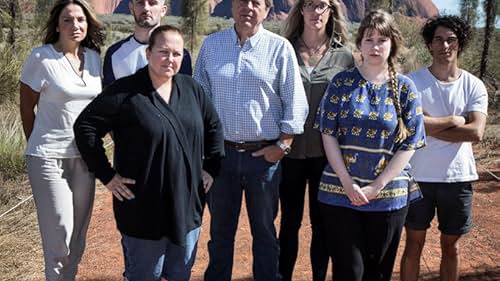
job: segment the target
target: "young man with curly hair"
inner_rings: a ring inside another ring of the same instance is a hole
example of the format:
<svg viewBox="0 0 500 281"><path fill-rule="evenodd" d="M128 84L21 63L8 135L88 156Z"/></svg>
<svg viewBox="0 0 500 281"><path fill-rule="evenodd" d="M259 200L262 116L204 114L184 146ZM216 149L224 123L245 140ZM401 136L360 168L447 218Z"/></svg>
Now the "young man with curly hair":
<svg viewBox="0 0 500 281"><path fill-rule="evenodd" d="M472 32L471 27L457 16L442 16L428 21L422 29L422 36L433 60L431 65L410 74L422 99L425 126L427 137L427 146L417 151L411 161L412 168L411 172L421 187L424 198L410 206L406 222L406 245L401 263L401 280L408 281L418 280L421 253L425 242L426 232L437 211L442 254L440 268L440 279L449 281L458 280L459 272L459 241L462 236L470 231L472 226L472 182L478 179L471 143L481 141L485 128L488 103L487 91L482 81L470 73L458 67L458 57L470 41Z"/></svg>

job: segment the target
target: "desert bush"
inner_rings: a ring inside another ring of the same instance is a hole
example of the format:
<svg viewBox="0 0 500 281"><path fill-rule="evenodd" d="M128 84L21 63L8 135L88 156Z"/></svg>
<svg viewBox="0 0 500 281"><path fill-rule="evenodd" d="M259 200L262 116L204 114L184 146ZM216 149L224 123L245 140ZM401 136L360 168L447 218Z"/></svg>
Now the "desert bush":
<svg viewBox="0 0 500 281"><path fill-rule="evenodd" d="M25 165L24 152L25 142L20 119L17 107L10 105L4 105L0 111L0 179L14 179L24 174L25 172Z"/></svg>
<svg viewBox="0 0 500 281"><path fill-rule="evenodd" d="M14 103L17 99L19 91L19 77L23 62L23 60L26 56L24 52L15 50L9 44L0 44L0 104L10 103Z"/></svg>

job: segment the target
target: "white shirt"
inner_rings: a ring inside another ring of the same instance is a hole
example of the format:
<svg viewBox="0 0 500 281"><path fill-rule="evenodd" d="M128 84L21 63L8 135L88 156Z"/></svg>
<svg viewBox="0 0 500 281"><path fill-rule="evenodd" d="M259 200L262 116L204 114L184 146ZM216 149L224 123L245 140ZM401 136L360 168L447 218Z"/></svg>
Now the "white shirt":
<svg viewBox="0 0 500 281"><path fill-rule="evenodd" d="M30 136L25 153L32 156L59 158L69 158L80 157L74 140L73 125L75 120L88 103L101 92L100 57L96 51L85 48L84 53L84 66L82 78L77 74L63 53L56 51L51 43L40 47L34 48L23 66L20 81L28 86L33 90L40 93L33 130Z"/></svg>
<svg viewBox="0 0 500 281"><path fill-rule="evenodd" d="M410 74L409 76L415 83L416 87L422 98L422 106L424 111L431 116L436 117L440 117L452 115L466 116L470 112L479 112L487 114L488 100L487 91L482 81L467 71L463 70L461 76L457 80L450 82L444 82L437 80L426 67ZM417 181L428 182L462 182L478 180L471 142L449 142L440 140L431 136L427 136L427 145L423 148L416 151L410 162L412 167L411 173Z"/></svg>

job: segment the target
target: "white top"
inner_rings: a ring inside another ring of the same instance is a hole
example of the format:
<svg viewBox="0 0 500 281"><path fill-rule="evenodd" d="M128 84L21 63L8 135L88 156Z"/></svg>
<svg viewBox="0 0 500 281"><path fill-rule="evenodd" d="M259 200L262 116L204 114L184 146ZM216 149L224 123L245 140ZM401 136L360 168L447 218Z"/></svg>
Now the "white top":
<svg viewBox="0 0 500 281"><path fill-rule="evenodd" d="M120 48L113 53L111 58L113 74L115 79L118 79L122 77L128 76L135 73L139 69L143 67L148 64L146 53L147 44L143 44L138 42L132 35L129 40L122 44Z"/></svg>
<svg viewBox="0 0 500 281"><path fill-rule="evenodd" d="M85 48L84 53L84 68L82 78L77 74L63 53L56 51L51 43L40 47L34 48L24 64L20 81L28 86L33 90L40 93L33 130L30 136L25 153L32 156L59 158L69 158L80 157L74 140L73 125L77 117L87 104L101 92L100 57L96 51Z"/></svg>
<svg viewBox="0 0 500 281"><path fill-rule="evenodd" d="M487 91L482 81L467 71L463 70L461 76L456 80L452 82L444 82L437 80L427 68L423 68L408 75L415 83L416 87L422 98L422 106L424 111L431 116L436 117L440 117L452 115L460 115L465 117L470 112L479 112L487 114L488 100ZM427 140L427 145L423 148L416 151L410 162L412 167L411 173L417 181L428 182L462 182L478 180L471 142L451 142L443 141L428 135Z"/></svg>

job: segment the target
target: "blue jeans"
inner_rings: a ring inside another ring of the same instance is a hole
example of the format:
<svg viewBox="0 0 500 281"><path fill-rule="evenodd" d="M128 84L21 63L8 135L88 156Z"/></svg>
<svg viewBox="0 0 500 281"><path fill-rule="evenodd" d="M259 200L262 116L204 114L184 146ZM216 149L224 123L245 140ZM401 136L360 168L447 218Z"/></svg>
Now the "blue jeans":
<svg viewBox="0 0 500 281"><path fill-rule="evenodd" d="M280 280L278 268L279 244L276 235L276 231L274 223L277 214L279 195L279 184L281 176L280 164L267 162L263 157L253 157L250 152L239 152L226 146L226 157L222 162L221 173L216 179L214 185L208 194L208 205L211 215L211 239L208 244L209 256L209 264L205 274L205 281L227 281L231 280L234 250L234 239L237 228L241 205L243 191L245 191L245 199L253 240L252 248L253 254L253 272L255 281L267 281Z"/></svg>
<svg viewBox="0 0 500 281"><path fill-rule="evenodd" d="M125 269L124 276L130 281L159 281L162 276L170 281L186 281L190 279L191 269L194 263L196 254L198 240L200 232L200 227L190 231L186 236L186 246L182 247L174 244L167 238L163 238L159 240L152 240L140 239L129 236L122 233L122 244L125 262Z"/></svg>

